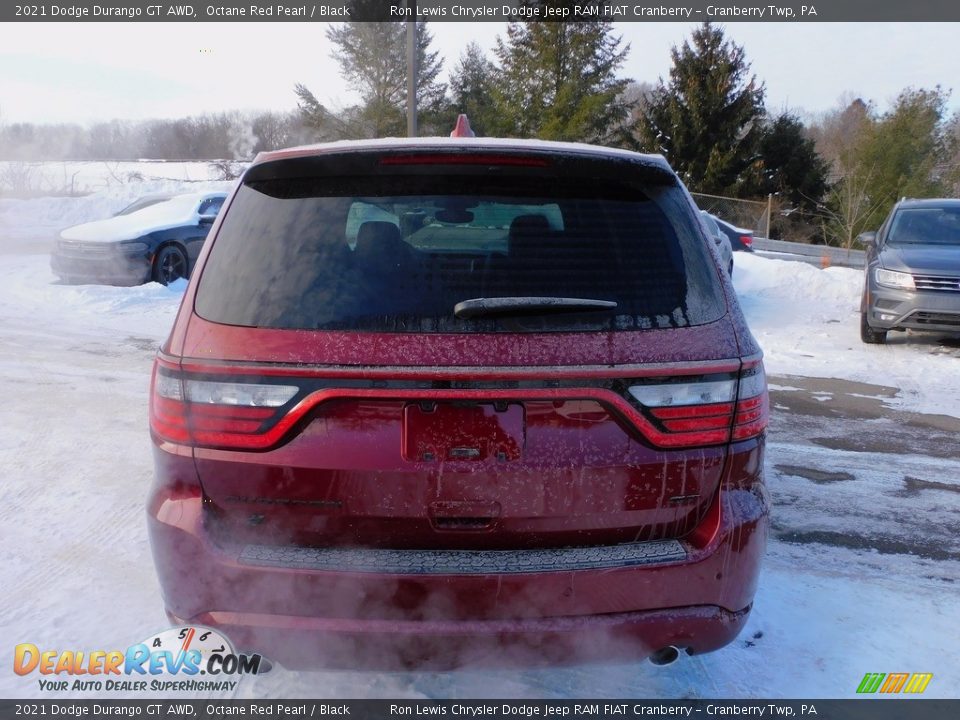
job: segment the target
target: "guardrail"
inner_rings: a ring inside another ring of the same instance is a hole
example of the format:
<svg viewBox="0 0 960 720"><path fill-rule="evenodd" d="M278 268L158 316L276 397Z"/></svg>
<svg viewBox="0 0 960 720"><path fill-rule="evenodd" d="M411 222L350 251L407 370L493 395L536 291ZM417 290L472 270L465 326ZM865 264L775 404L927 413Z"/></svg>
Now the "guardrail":
<svg viewBox="0 0 960 720"><path fill-rule="evenodd" d="M823 267L830 266L838 266L856 268L864 268L866 261L866 252L859 250L850 250L828 246L798 243L755 237L753 243L753 248L765 254L769 253L793 255L798 260Z"/></svg>

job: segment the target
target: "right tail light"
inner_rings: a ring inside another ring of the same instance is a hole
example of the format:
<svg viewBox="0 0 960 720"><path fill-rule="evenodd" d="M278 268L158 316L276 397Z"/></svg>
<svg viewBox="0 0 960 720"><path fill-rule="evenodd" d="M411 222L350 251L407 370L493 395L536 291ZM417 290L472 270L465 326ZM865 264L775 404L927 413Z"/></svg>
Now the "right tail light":
<svg viewBox="0 0 960 720"><path fill-rule="evenodd" d="M758 436L766 429L769 417L769 403L765 376L761 360L748 365L737 374L688 382L654 383L630 386L628 390L633 399L642 406L665 433L657 442L672 447L707 445L743 440Z"/></svg>

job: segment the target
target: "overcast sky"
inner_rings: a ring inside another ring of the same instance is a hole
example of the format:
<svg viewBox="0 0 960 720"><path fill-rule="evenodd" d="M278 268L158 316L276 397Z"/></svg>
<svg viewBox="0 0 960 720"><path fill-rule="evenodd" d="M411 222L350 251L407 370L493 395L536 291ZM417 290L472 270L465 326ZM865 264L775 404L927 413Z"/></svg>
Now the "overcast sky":
<svg viewBox="0 0 960 720"><path fill-rule="evenodd" d="M338 73L322 23L81 23L5 24L0 31L0 122L88 122L113 118L132 119L179 116L234 109L290 109L295 106L294 83L304 82L320 100L334 106L349 104L355 98ZM960 25L947 23L729 23L726 33L744 47L754 73L766 83L768 109L815 113L832 108L846 92L875 102L882 111L903 87L952 87L951 109L960 109ZM623 74L638 81L654 82L670 70L670 48L686 39L694 25L686 23L616 23L615 28L632 47ZM467 41L475 40L489 50L505 27L498 23L444 23L432 23L435 44L451 69Z"/></svg>

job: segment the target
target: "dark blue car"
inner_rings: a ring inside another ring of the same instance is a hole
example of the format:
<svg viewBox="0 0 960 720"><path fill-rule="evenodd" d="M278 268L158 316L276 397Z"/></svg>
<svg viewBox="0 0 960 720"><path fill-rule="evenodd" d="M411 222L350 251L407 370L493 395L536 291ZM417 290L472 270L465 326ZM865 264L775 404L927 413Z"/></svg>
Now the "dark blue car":
<svg viewBox="0 0 960 720"><path fill-rule="evenodd" d="M121 285L135 285L153 281L166 285L180 278L189 277L205 238L226 197L226 192L202 192L169 196L147 196L110 218L70 227L62 231L51 257L51 269L63 282L74 283L88 282Z"/></svg>

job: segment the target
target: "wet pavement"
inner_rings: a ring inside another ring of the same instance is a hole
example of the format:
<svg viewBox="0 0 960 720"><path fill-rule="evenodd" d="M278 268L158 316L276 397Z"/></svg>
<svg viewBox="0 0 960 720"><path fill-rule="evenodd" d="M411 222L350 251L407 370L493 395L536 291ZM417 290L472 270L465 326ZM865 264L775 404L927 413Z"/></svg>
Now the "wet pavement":
<svg viewBox="0 0 960 720"><path fill-rule="evenodd" d="M960 419L950 416L918 413L896 409L898 388L833 379L783 376L770 378L771 424L768 438L767 479L774 500L773 537L786 543L826 545L879 553L912 555L934 561L960 561ZM960 582L953 562L940 577Z"/></svg>

